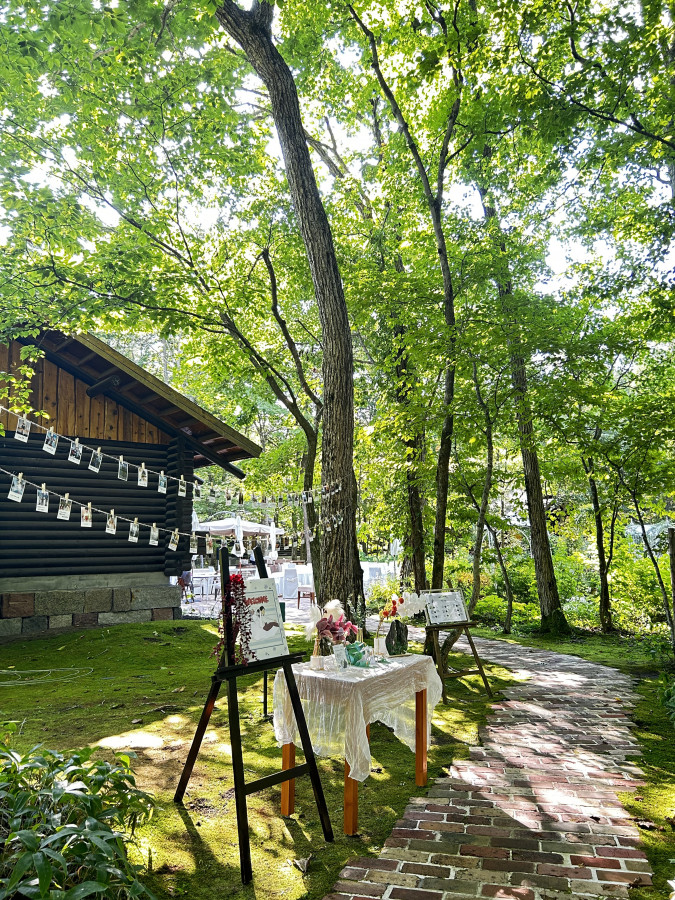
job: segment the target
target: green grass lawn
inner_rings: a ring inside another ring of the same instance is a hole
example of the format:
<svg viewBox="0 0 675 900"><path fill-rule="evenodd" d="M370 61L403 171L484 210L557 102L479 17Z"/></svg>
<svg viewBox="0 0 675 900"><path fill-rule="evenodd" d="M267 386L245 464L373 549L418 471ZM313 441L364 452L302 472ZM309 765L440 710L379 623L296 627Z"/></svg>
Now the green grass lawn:
<svg viewBox="0 0 675 900"><path fill-rule="evenodd" d="M636 726L635 734L641 745L643 757L637 761L645 775L645 785L637 791L620 795L620 799L626 808L637 820L649 826L640 828L641 839L655 874L653 887L631 890L632 900L661 900L669 895L668 881L675 879L675 729L658 697L659 675L666 668L673 672L672 660L655 656L651 643L632 636L579 633L567 639L527 636L504 636L490 629L480 628L475 630L478 635L575 655L594 662L614 667L635 677L640 700L633 715Z"/></svg>
<svg viewBox="0 0 675 900"><path fill-rule="evenodd" d="M414 755L383 726L371 727L373 772L360 789L359 836L345 837L342 833L343 761L318 760L336 840L332 845L324 842L308 777L296 780L296 814L285 819L280 816L280 787L248 798L254 883L244 888L239 877L238 850L225 696L216 707L182 808L171 801L208 690L215 663L209 654L216 640L213 624L187 621L122 626L48 637L0 647L0 708L0 720L18 720L21 728L13 743L20 752L38 743L60 751L102 743L101 755L110 756L113 748L135 748L138 786L153 793L157 801L155 817L139 833L134 858L147 869L141 879L161 898L182 896L202 900L225 896L233 898L321 898L330 890L345 862L353 856L376 855L410 797L425 793L414 784ZM484 723L489 705L476 676L449 684L451 704L435 708L429 754L429 779L439 776L454 759L467 757L469 747L478 743L478 728ZM250 780L279 770L281 762L271 726L262 719L262 675L240 680L242 728L247 776ZM39 684L11 684L12 673L30 669L51 670ZM498 690L514 680L510 672L489 666L493 686ZM298 631L288 630L290 650L309 650ZM313 855L305 876L291 861ZM79 669L75 678L64 680L63 669Z"/></svg>

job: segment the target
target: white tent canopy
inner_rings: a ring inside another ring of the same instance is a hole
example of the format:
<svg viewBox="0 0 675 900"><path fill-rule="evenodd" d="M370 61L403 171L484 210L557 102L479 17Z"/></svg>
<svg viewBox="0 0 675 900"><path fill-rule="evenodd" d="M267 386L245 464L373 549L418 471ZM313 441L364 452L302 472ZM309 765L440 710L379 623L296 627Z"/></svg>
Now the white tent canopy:
<svg viewBox="0 0 675 900"><path fill-rule="evenodd" d="M239 522L244 536L270 536L273 532L276 536L284 534L284 529L278 526L272 525L266 525L242 519L238 517L229 517L224 519L208 522L199 523L197 530L220 536L229 536L233 537L237 536L237 526Z"/></svg>

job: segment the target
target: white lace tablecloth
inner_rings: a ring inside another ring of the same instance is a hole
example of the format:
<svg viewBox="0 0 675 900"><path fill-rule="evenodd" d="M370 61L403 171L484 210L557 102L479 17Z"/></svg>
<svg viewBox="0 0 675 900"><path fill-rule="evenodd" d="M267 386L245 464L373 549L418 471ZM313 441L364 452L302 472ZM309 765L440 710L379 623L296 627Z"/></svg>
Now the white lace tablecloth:
<svg viewBox="0 0 675 900"><path fill-rule="evenodd" d="M344 757L350 767L350 777L357 781L363 781L369 776L371 759L366 724L379 721L392 728L396 736L414 752L415 748L415 693L427 689L427 745L429 744L432 712L442 695L442 685L432 658L421 655L408 655L365 669L351 666L339 671L312 670L307 662L293 667L314 751L319 756ZM278 744L299 743L295 720L282 669L277 671L274 684L274 730Z"/></svg>

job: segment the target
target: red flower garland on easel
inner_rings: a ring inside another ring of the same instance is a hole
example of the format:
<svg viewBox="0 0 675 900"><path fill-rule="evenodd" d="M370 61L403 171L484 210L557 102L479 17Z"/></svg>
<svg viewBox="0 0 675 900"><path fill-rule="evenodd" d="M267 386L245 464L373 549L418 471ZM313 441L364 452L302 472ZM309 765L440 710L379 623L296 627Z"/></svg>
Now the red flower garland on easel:
<svg viewBox="0 0 675 900"><path fill-rule="evenodd" d="M229 576L229 584L224 594L218 628L219 639L211 655L221 657L225 644L225 633L224 622L226 614L231 613L232 625L231 645L228 649L228 659L235 663L245 665L251 660L255 659L255 653L250 649L252 612L245 603L245 584L243 578L240 574L236 573Z"/></svg>

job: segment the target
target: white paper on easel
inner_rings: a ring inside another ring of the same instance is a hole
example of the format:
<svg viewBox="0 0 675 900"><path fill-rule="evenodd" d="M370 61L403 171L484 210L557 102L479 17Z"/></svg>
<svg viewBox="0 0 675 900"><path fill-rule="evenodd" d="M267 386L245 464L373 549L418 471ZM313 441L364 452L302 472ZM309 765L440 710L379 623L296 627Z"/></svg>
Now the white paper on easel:
<svg viewBox="0 0 675 900"><path fill-rule="evenodd" d="M421 592L421 599L426 602L425 611L428 624L433 625L442 625L468 621L468 615L462 594L458 591L451 592Z"/></svg>

